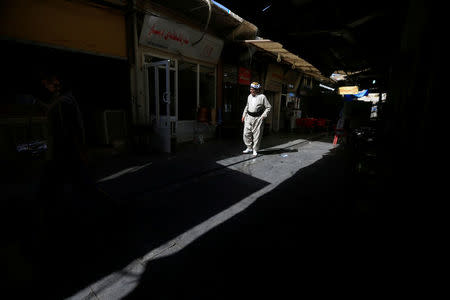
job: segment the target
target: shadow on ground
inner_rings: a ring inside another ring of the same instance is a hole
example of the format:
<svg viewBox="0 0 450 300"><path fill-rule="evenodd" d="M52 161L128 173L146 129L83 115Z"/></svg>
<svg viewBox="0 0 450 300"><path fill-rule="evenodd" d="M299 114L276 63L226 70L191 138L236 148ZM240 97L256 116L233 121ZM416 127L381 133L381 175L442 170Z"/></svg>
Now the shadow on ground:
<svg viewBox="0 0 450 300"><path fill-rule="evenodd" d="M289 153L298 152L298 149L272 149L268 150L262 150L257 153L261 154L266 155L271 155L280 154Z"/></svg>
<svg viewBox="0 0 450 300"><path fill-rule="evenodd" d="M60 299L74 294L115 271L122 269L134 260L268 185L268 183L214 163L220 155L225 156L230 154L218 152L224 147L219 144L214 157L206 155L198 159L188 155L182 157L185 169L176 166L178 162L160 161L152 171L144 169L122 177L120 182L111 181L110 185L115 187L109 196L97 190L87 192L74 185L66 184L53 209L51 219L42 219L40 203L26 203L19 199L8 199L12 205L3 219L5 227L10 229L2 251L7 259L5 264L10 279L7 283L16 296L41 296L46 299ZM238 287L244 287L244 292L264 294L264 289L253 289L253 284L276 291L284 279L288 285L304 281L330 272L326 265L336 264L335 274L350 260L359 259L366 263L361 256L366 254L365 250L356 250L368 244L370 233L364 233L365 242L361 242L356 248L343 247L344 235L341 240L335 226L328 218L317 223L316 217L370 215L375 213L377 193L371 193L367 199L357 196L373 188L370 178L354 177L346 166L346 159L336 152L299 172L260 199L247 210L214 229L177 254L150 262L140 284L129 298L147 298L153 295L171 299L179 294L191 299L203 295L218 299L220 295L232 296ZM215 168L221 171L189 177L187 170L195 166L199 167L194 174L201 174L206 169ZM170 176L171 185L163 185L163 176ZM241 147L237 144L233 153L240 153ZM300 275L292 277L286 275L292 271ZM361 241L361 235L354 235L357 242ZM198 164L199 159L208 162L203 165ZM347 253L358 253L351 259Z"/></svg>
<svg viewBox="0 0 450 300"><path fill-rule="evenodd" d="M367 295L376 289L375 278L383 252L376 231L363 220L375 214L377 200L382 191L374 188L371 178L356 177L350 173L342 153L334 153L303 169L258 200L246 210L209 232L177 253L148 263L139 285L126 299L267 299L299 298L304 295L336 295L341 293Z"/></svg>
<svg viewBox="0 0 450 300"><path fill-rule="evenodd" d="M211 217L266 186L268 183L237 171L222 168L219 172L201 177L193 176L166 186L160 186L155 189L144 189L142 193L135 193L131 190L129 200L126 196L129 186L121 182L120 202L115 198L84 186L80 182L50 183L46 195L51 194L51 204L26 203L21 199L9 199L10 203L22 203L12 211L13 205L8 207L10 215L4 222L10 223L11 229L2 250L5 255L9 287L19 298L29 296L41 296L46 299L61 299L72 295L110 274L123 268L137 258ZM127 181L138 181L138 185L145 186L150 179L146 170L128 175ZM221 168L222 166L210 162L210 167Z"/></svg>

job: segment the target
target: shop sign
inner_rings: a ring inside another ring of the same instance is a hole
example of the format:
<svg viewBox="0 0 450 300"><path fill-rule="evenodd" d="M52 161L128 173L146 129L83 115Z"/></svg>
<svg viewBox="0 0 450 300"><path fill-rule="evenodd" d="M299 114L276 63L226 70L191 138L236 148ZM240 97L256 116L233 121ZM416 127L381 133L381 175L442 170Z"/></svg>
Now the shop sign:
<svg viewBox="0 0 450 300"><path fill-rule="evenodd" d="M153 47L182 55L188 57L193 58L212 63L217 63L220 57L223 46L223 41L208 34L205 34L202 39L202 32L193 29L185 25L167 19L154 16L146 15L144 21L140 37L140 44L147 46Z"/></svg>
<svg viewBox="0 0 450 300"><path fill-rule="evenodd" d="M371 102L373 103L377 103L378 102L380 97L380 93L368 93L368 95L363 97L361 97L357 100Z"/></svg>
<svg viewBox="0 0 450 300"><path fill-rule="evenodd" d="M339 94L342 95L352 95L357 94L359 90L358 87L359 86L341 86L343 87L339 87Z"/></svg>
<svg viewBox="0 0 450 300"><path fill-rule="evenodd" d="M251 71L248 69L241 67L239 67L238 79L238 83L242 85L250 85L251 75Z"/></svg>

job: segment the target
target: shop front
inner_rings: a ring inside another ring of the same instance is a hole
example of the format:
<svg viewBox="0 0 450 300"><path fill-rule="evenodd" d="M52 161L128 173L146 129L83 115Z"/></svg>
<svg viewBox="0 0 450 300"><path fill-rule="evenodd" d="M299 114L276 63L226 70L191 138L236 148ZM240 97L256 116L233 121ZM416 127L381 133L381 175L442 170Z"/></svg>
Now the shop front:
<svg viewBox="0 0 450 300"><path fill-rule="evenodd" d="M282 66L278 64L268 64L265 82L265 92L273 107L271 114L272 114L270 125L270 129L275 132L278 132L280 128L280 119L282 116L280 115L282 103L285 105L286 97L285 85L284 80L284 70Z"/></svg>
<svg viewBox="0 0 450 300"><path fill-rule="evenodd" d="M39 73L45 70L52 70L60 75L64 86L71 89L78 103L83 117L86 143L88 147L97 150L108 148L110 152L125 149L127 134L127 126L130 116L129 67L127 61L126 29L124 12L119 8L93 5L85 1L67 1L49 0L45 1L17 0L17 1L2 1L0 16L0 30L2 51L2 72L5 79L1 102L2 107L15 107L14 110L35 104L36 89L39 84Z"/></svg>
<svg viewBox="0 0 450 300"><path fill-rule="evenodd" d="M242 115L244 109L247 103L248 97L250 93L250 86L251 82L259 82L263 87L263 92L267 97L270 103L273 105L273 98L271 93L265 89L264 78L267 66L266 61L255 53L244 44L229 43L224 51L223 58L223 105L221 108L222 114L220 131L222 137L233 137L240 136L243 130ZM271 111L265 121L266 127L270 126L272 118ZM267 129L264 133L270 133Z"/></svg>
<svg viewBox="0 0 450 300"><path fill-rule="evenodd" d="M259 39L245 41L246 44L256 48L258 53L265 53L272 57L271 62L267 62L267 69L264 87L267 95L270 95L273 100L273 112L271 129L276 132L282 129L295 129L295 124L294 120L304 115L302 107L305 103L305 96L300 85L301 82L308 82L311 90L313 79L323 82L327 82L330 80L320 73L320 71L303 59L285 49L282 44L266 39L259 38ZM275 59L277 63L274 63Z"/></svg>
<svg viewBox="0 0 450 300"><path fill-rule="evenodd" d="M279 64L269 64L266 76L266 88L269 92L267 94L272 95L273 103L273 112L271 129L275 132L282 130L292 130L295 126L295 118L300 112L300 98L297 92L302 75L295 70L288 69L284 66Z"/></svg>
<svg viewBox="0 0 450 300"><path fill-rule="evenodd" d="M201 141L215 135L216 112L217 68L223 45L222 40L197 30L171 19L146 14L143 19L139 40L138 55L140 59L140 72L136 80L141 82L138 95L138 123L147 127L150 132L148 142L153 150L165 152L173 152L176 144L197 139Z"/></svg>

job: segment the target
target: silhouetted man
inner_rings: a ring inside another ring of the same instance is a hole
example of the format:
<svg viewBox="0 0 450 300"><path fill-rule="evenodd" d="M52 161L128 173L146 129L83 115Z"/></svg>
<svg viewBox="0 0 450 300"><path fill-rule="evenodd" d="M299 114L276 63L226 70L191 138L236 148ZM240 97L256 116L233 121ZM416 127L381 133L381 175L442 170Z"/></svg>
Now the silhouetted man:
<svg viewBox="0 0 450 300"><path fill-rule="evenodd" d="M50 222L57 225L67 221L67 214L72 213L73 206L77 200L86 196L86 192L94 190L94 185L88 173L84 139L84 129L82 117L78 104L71 91L64 86L58 74L54 71L43 70L40 74L39 87L35 94L37 105L41 106L47 118L48 124L48 147L50 154L46 163L38 194L39 204L43 213L44 223Z"/></svg>

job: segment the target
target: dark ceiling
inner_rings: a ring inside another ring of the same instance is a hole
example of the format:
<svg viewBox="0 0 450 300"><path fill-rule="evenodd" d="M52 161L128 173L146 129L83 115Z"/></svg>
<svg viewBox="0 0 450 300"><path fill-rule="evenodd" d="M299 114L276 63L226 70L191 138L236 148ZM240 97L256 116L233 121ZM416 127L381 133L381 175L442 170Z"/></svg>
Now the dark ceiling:
<svg viewBox="0 0 450 300"><path fill-rule="evenodd" d="M220 0L220 3L238 15L257 26L259 30L258 36L282 43L287 50L303 58L315 66L326 76L330 76L333 71L340 70L348 72L355 72L370 69L363 73L366 77L377 78L385 76L393 58L393 54L400 44L400 33L402 29L408 2L407 0L395 1L391 0L367 1L343 0L266 0L262 1Z"/></svg>

